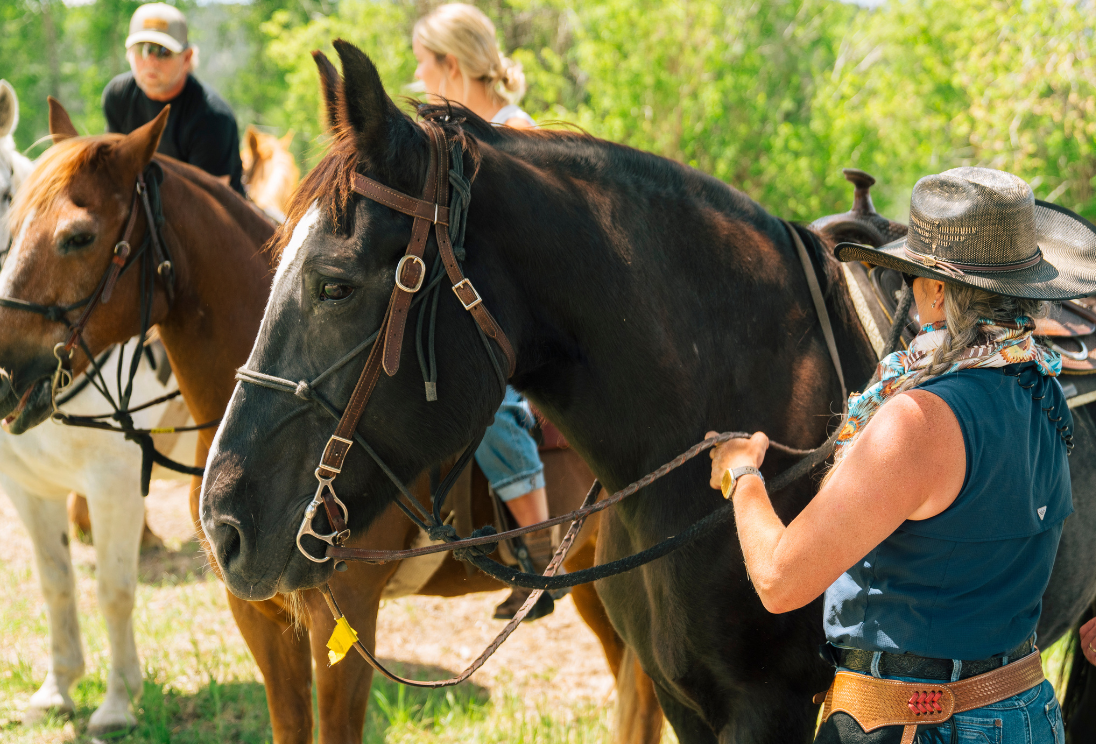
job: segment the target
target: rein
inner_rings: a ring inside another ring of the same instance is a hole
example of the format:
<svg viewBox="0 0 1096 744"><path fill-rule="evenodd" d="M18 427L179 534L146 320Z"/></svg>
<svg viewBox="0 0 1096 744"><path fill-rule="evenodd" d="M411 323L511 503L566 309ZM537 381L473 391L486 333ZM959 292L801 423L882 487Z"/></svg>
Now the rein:
<svg viewBox="0 0 1096 744"><path fill-rule="evenodd" d="M517 627L544 591L575 586L629 571L663 556L704 535L733 516L733 504L730 500L686 529L633 556L561 576L555 574L587 517L617 504L718 443L751 436L743 432L728 432L705 440L601 502L595 500L602 486L595 480L581 508L537 524L498 533L489 525L462 539L441 517L440 509L450 488L471 458L484 432L469 444L432 497L432 513L427 515L409 490L356 430L382 369L389 376L396 374L408 310L425 299L432 298L430 370L419 349L428 400L437 400L432 341L438 289L443 269L464 309L471 313L503 389L517 362L511 344L460 267L451 238L462 244L471 183L463 178L463 153L455 143L452 168L448 165L449 149L444 130L430 119L421 123L431 142L429 165L422 199L413 198L356 173L352 176L354 192L414 218L409 245L396 267L395 284L381 328L311 381L296 381L240 367L236 380L292 394L316 405L339 422L327 443L315 472L319 485L303 516L296 540L298 549L308 560L319 563L334 559L336 570L346 570L345 560L383 563L452 550L455 559L467 561L504 583L535 590L494 641L463 673L451 679L428 682L405 679L387 670L359 640L342 613L328 585L320 589L337 624L329 644L334 664L352 647L376 670L392 681L415 687L435 688L458 684L476 671ZM343 547L350 535L347 507L337 496L332 484L356 441L399 489L396 505L437 544L409 550L382 551ZM507 567L489 558L499 541L570 521L570 526L543 576ZM814 267L795 228L784 221L801 261L829 353L845 396L846 386L830 320ZM345 410L340 413L314 388L369 347L368 358ZM770 493L786 487L829 458L841 426L819 447L805 451L771 441L770 448L803 458L770 482ZM435 228L439 255L426 291L419 294L427 274L423 257L431 223ZM308 534L329 545L321 558L309 553L300 540ZM312 523L322 505L333 532L317 534ZM506 357L509 372L503 373L489 339L494 341ZM452 203L447 196L450 181L455 186ZM426 312L419 312L419 336ZM297 415L303 409L295 409L286 418Z"/></svg>
<svg viewBox="0 0 1096 744"><path fill-rule="evenodd" d="M64 425L118 432L142 448L141 489L144 496L148 495L153 463L184 474L201 476L205 469L176 462L156 450L150 434L185 432L217 426L219 420L195 426L136 429L131 414L172 399L180 394L178 390L137 406L130 406L133 384L139 367L141 354L150 325L156 278L163 285L170 306L174 301L174 267L168 246L159 233L163 220L159 184L163 174L158 164L150 163L146 171L137 175L128 218L121 237L114 247L111 260L92 293L88 297L68 305L43 305L20 299L0 297L0 307L35 313L51 321L66 324L68 331L67 341L56 345L53 350L57 365L52 384L53 420ZM138 262L142 264L140 299L140 331L137 350L132 357L124 390L122 384L122 357L120 352L118 364L118 399L112 395L101 372L109 350L96 360L83 338L83 332L96 309L110 300L118 280ZM91 416L82 416L65 413L59 409L90 383L114 409L113 413ZM75 390L69 367L77 345L89 359L89 368ZM139 213L145 214L148 230L140 246L135 252L131 244ZM75 322L68 319L69 313L83 308ZM104 419L115 419L121 426L110 425Z"/></svg>

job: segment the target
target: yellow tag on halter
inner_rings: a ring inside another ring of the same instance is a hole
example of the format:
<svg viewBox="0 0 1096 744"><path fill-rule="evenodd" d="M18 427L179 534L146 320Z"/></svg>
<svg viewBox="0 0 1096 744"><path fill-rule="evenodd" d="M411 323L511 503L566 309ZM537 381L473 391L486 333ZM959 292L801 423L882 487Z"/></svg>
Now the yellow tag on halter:
<svg viewBox="0 0 1096 744"><path fill-rule="evenodd" d="M730 469L726 469L721 480L721 488L724 498L728 498L730 495L735 482Z"/></svg>
<svg viewBox="0 0 1096 744"><path fill-rule="evenodd" d="M357 633L349 624L344 615L338 619L334 630L327 644L329 651L329 662L332 666L342 660L358 639Z"/></svg>

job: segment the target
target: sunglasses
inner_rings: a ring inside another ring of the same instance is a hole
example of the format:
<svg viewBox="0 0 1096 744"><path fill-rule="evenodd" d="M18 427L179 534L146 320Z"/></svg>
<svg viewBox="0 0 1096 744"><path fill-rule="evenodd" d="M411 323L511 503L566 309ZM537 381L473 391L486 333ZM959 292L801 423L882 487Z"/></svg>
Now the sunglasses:
<svg viewBox="0 0 1096 744"><path fill-rule="evenodd" d="M162 45L150 42L143 42L134 46L136 53L140 55L143 60L152 57L163 60L172 58L176 53Z"/></svg>

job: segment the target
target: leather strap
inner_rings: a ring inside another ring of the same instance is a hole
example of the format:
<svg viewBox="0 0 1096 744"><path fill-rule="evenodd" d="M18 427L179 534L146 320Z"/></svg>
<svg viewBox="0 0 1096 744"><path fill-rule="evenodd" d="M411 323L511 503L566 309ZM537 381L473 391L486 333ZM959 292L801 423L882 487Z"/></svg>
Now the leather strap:
<svg viewBox="0 0 1096 744"><path fill-rule="evenodd" d="M415 216L410 240L404 256L397 266L395 285L390 300L383 344L383 367L386 374L391 377L398 371L407 316L413 296L421 286L426 274L425 264L422 260L428 237L431 222L429 218ZM447 170L447 159L440 161L438 157L445 157L431 148L423 197L430 202L438 203L438 173ZM376 188L384 188L378 183L370 181ZM416 200L420 205L428 202Z"/></svg>
<svg viewBox="0 0 1096 744"><path fill-rule="evenodd" d="M882 652L876 667L877 671L883 677L908 677L949 681L953 672L953 661L949 659L930 658L916 655ZM1006 659L1016 660L1028 655L1036 645L1034 635L1001 655L978 660L962 660L960 680L986 673L1006 665ZM874 652L859 649L843 648L833 648L836 665L850 671L871 674L874 657Z"/></svg>
<svg viewBox="0 0 1096 744"><path fill-rule="evenodd" d="M841 386L843 407L847 408L848 402L848 394L841 363L837 348L833 329L814 266L799 235L793 226L787 222L782 220L796 247L807 281L816 312L819 318L827 347Z"/></svg>
<svg viewBox="0 0 1096 744"><path fill-rule="evenodd" d="M416 218L447 226L449 222L449 208L446 203L440 203L429 198L417 199L392 189L361 174L355 173L352 178L352 186L354 191L378 203ZM428 173L426 188L430 189L432 179ZM431 151L431 158L435 158L435 153Z"/></svg>
<svg viewBox="0 0 1096 744"><path fill-rule="evenodd" d="M436 227L436 235L440 254L454 293L487 336L500 346L507 360L508 366L507 377L512 376L516 368L516 355L505 334L492 315L483 304L482 299L470 281L465 276L455 256L447 229ZM433 139L436 147L442 152L448 152L444 130L428 123L427 128ZM447 176L440 184L440 201L448 201L448 181Z"/></svg>
<svg viewBox="0 0 1096 744"><path fill-rule="evenodd" d="M885 726L903 725L907 730L920 724L937 724L945 722L953 715L996 703L1028 690L1044 681L1040 654L1036 648L1031 654L1013 663L988 673L952 683L930 682L907 682L878 678L846 671L838 672L823 701L822 718L823 723L835 712L844 712L853 718L866 733Z"/></svg>
<svg viewBox="0 0 1096 744"><path fill-rule="evenodd" d="M129 216L121 238L114 248L114 253L106 271L95 292L91 295L80 316L70 329L70 333L64 347L66 353L71 354L98 304L108 302L116 283L131 253L131 239L135 229L138 206L143 180L139 174L135 188Z"/></svg>

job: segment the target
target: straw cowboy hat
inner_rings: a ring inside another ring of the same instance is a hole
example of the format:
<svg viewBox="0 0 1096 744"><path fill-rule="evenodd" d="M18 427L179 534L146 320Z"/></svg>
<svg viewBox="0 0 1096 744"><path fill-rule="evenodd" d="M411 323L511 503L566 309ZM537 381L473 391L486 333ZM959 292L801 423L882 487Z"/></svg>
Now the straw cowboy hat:
<svg viewBox="0 0 1096 744"><path fill-rule="evenodd" d="M842 261L863 261L913 275L968 285L1001 295L1044 300L1064 300L1096 293L1096 226L1066 208L1034 199L1032 189L1025 181L1009 173L988 168L964 167L921 178L913 188L908 236L878 248L845 242L835 246L835 256Z"/></svg>

